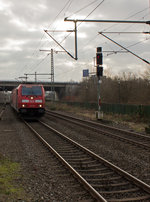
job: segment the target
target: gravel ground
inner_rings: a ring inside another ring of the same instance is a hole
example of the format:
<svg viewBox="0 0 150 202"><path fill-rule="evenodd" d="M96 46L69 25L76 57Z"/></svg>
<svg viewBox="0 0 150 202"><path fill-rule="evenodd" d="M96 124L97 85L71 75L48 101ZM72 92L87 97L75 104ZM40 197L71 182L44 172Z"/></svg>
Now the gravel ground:
<svg viewBox="0 0 150 202"><path fill-rule="evenodd" d="M60 167L60 165L54 157L49 154L49 153L37 139L17 117L10 107L8 105L3 115L2 120L0 120L0 154L6 156L12 160L12 161L20 163L21 167L20 176L16 180L17 184L23 188L24 192L23 196L13 200L8 196L4 197L0 195L0 202L25 201L35 201L39 202L42 201L59 202L64 201L68 202L85 201L79 197L78 191L82 189L76 188L74 186L74 179L68 173L64 175L62 174L66 172L63 167ZM150 153L147 152L122 142L105 137L97 133L86 130L78 126L78 127L57 119L51 119L46 116L42 119L44 119L57 129L87 147L91 150L127 171L144 181L150 184Z"/></svg>
<svg viewBox="0 0 150 202"><path fill-rule="evenodd" d="M73 139L96 153L102 157L113 163L119 167L130 173L138 178L142 180L150 185L150 152L148 152L134 146L122 142L115 139L110 138L92 131L84 129L83 128L79 126L75 126L72 124L62 120L54 118L50 118L46 115L44 119L45 120L58 130L63 132ZM123 129L125 129L124 126Z"/></svg>
<svg viewBox="0 0 150 202"><path fill-rule="evenodd" d="M62 174L67 171L62 167L60 165L56 159L47 151L39 141L27 128L17 117L10 107L8 105L0 123L0 154L7 157L13 161L19 163L21 167L20 175L16 180L18 186L24 188L24 193L20 199L20 197L13 200L9 195L4 197L0 195L0 202L24 201L35 201L39 202L43 201L58 202L64 201L68 202L75 201L85 201L79 198L78 190L82 191L82 187L74 187L75 179L68 173L64 175Z"/></svg>

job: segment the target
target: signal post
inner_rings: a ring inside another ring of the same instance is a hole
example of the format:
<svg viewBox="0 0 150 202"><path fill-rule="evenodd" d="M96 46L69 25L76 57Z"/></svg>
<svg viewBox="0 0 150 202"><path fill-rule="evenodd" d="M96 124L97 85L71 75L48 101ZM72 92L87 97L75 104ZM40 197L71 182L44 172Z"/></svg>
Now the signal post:
<svg viewBox="0 0 150 202"><path fill-rule="evenodd" d="M96 114L96 117L98 120L103 118L103 112L101 110L101 98L100 89L100 85L102 81L101 80L101 76L103 76L103 68L102 66L103 62L102 47L97 47L96 58L96 66L97 82L97 94L98 106L98 110Z"/></svg>

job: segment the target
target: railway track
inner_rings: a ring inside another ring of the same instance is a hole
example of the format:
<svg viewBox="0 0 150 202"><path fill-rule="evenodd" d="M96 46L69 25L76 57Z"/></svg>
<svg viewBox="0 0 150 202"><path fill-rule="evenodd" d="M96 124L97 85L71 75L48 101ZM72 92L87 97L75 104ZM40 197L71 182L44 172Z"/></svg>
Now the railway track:
<svg viewBox="0 0 150 202"><path fill-rule="evenodd" d="M72 140L50 126L43 122L39 121L38 123L30 123L24 122L34 133L48 148L52 152L56 155L56 156L65 166L89 192L96 201L112 201L116 202L131 201L150 201L150 186L139 180L106 160L95 154L81 145Z"/></svg>
<svg viewBox="0 0 150 202"><path fill-rule="evenodd" d="M150 151L150 137L148 136L124 130L109 126L99 123L93 122L95 121L90 121L84 120L70 116L66 115L57 112L53 112L48 110L47 109L46 114L72 123L86 128L93 131L97 132L103 135L111 137L116 139L130 144L135 146L139 148L145 149L149 151Z"/></svg>

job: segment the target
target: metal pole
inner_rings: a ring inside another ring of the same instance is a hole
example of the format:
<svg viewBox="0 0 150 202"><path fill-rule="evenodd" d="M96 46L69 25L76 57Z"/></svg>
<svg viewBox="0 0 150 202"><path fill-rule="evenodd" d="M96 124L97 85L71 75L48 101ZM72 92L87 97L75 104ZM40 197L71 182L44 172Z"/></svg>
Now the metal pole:
<svg viewBox="0 0 150 202"><path fill-rule="evenodd" d="M103 74L103 73L98 71L100 71L100 68L102 68L102 62L103 64L102 57L102 47L97 47L96 58L97 75L97 98L98 106L97 119L99 119L103 118L103 112L101 110L101 96L100 87L101 81L101 77Z"/></svg>
<svg viewBox="0 0 150 202"><path fill-rule="evenodd" d="M133 23L142 24L146 24L150 25L150 21L137 21L123 20L93 20L79 19L73 20L75 19L69 19L65 18L64 21L69 21L76 22L74 21L79 22L93 22L108 23Z"/></svg>
<svg viewBox="0 0 150 202"><path fill-rule="evenodd" d="M51 49L51 93L53 91L52 86L53 77L52 73L53 65L53 49Z"/></svg>
<svg viewBox="0 0 150 202"><path fill-rule="evenodd" d="M99 75L97 78L97 98L98 108L97 119L102 119L103 115L102 111L101 110L101 95L100 88L101 80Z"/></svg>
<svg viewBox="0 0 150 202"><path fill-rule="evenodd" d="M79 59L77 57L77 22L75 20L74 24L75 22L75 60Z"/></svg>
<svg viewBox="0 0 150 202"><path fill-rule="evenodd" d="M53 49L51 49L51 88L52 96L52 100L54 100L54 60Z"/></svg>
<svg viewBox="0 0 150 202"><path fill-rule="evenodd" d="M100 114L101 107L100 106L101 102L100 104L101 100L100 93L100 83L101 81L99 76L98 78L98 83L97 81L98 89L98 94L97 92L98 98L98 111Z"/></svg>
<svg viewBox="0 0 150 202"><path fill-rule="evenodd" d="M150 32L124 32L126 31L122 32L119 31L115 32L104 32L106 31L100 33L109 34L150 34Z"/></svg>

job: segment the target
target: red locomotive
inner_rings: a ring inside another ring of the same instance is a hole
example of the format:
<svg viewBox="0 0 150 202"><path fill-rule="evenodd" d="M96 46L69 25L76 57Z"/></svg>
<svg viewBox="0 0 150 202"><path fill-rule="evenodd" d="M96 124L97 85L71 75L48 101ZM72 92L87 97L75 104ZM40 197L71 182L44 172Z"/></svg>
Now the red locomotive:
<svg viewBox="0 0 150 202"><path fill-rule="evenodd" d="M20 84L18 87L12 90L11 105L16 111L22 115L29 116L41 116L44 114L45 110L45 93L44 89L42 85L30 84Z"/></svg>

